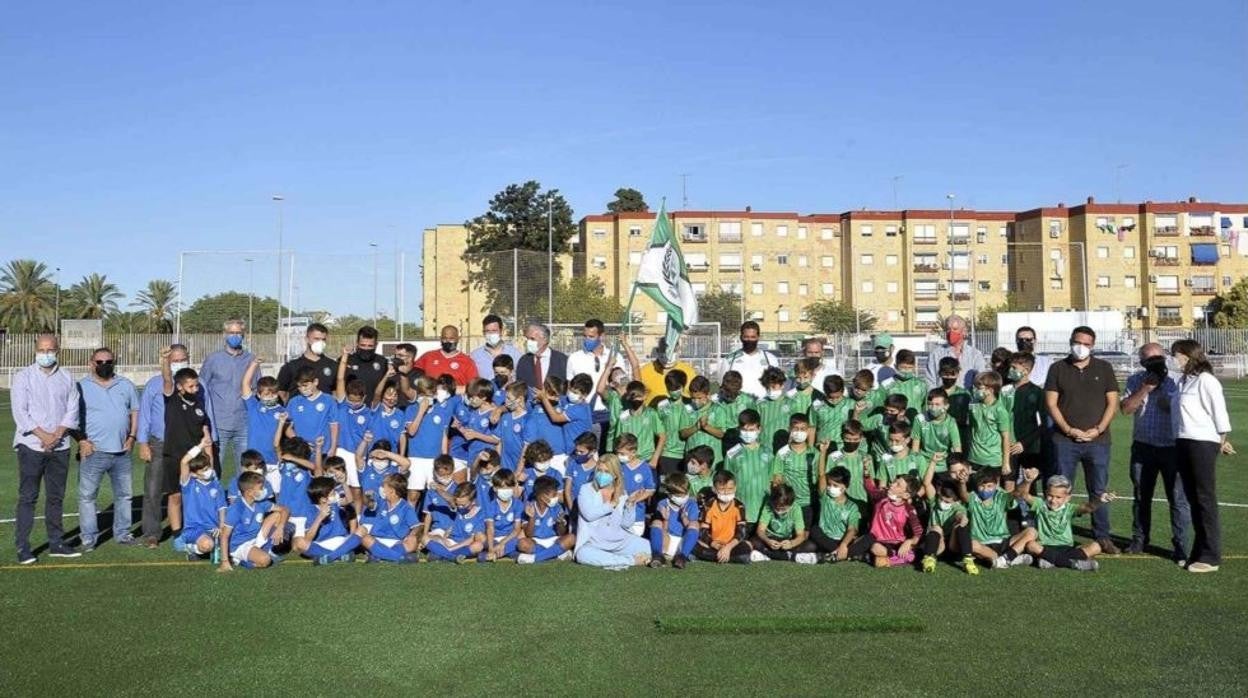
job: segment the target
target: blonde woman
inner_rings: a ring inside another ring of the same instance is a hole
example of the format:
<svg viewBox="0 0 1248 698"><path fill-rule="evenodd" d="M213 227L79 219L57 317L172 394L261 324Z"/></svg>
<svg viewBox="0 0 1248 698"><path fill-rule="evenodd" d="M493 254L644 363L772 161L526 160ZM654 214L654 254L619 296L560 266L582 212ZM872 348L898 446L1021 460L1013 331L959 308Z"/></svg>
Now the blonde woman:
<svg viewBox="0 0 1248 698"><path fill-rule="evenodd" d="M583 485L577 495L578 519L575 559L582 564L610 569L624 569L631 566L645 566L650 560L649 542L629 530L634 523L636 507L629 504L628 496L621 478L620 462L614 454L601 456L590 482Z"/></svg>

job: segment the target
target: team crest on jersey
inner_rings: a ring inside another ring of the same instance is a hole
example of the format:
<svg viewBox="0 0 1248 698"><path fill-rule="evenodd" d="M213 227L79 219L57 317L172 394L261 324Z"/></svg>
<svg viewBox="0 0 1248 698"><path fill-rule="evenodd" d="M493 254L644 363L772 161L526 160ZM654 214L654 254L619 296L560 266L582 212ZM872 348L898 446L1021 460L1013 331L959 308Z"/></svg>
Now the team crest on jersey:
<svg viewBox="0 0 1248 698"><path fill-rule="evenodd" d="M513 425L513 431L516 433L520 433L522 430L522 424L518 423L517 423Z"/></svg>
<svg viewBox="0 0 1248 698"><path fill-rule="evenodd" d="M399 516L396 514L391 514L388 519L391 525L396 525L399 523Z"/></svg>
<svg viewBox="0 0 1248 698"><path fill-rule="evenodd" d="M389 427L393 429L398 428L399 424L398 420L394 419L391 419L389 423Z"/></svg>
<svg viewBox="0 0 1248 698"><path fill-rule="evenodd" d="M331 369L327 367L323 368L323 373L326 377L332 375Z"/></svg>
<svg viewBox="0 0 1248 698"><path fill-rule="evenodd" d="M356 420L357 424L362 425L366 424L366 418L362 415L357 415Z"/></svg>
<svg viewBox="0 0 1248 698"><path fill-rule="evenodd" d="M263 516L261 513L257 512L254 516L254 520L257 524L258 523L262 522Z"/></svg>
<svg viewBox="0 0 1248 698"><path fill-rule="evenodd" d="M482 428L486 428L489 426L489 422L488 418L484 418L480 420L479 424Z"/></svg>
<svg viewBox="0 0 1248 698"><path fill-rule="evenodd" d="M304 475L302 472L297 472L294 477L295 482L302 482Z"/></svg>
<svg viewBox="0 0 1248 698"><path fill-rule="evenodd" d="M358 371L359 367L358 365L349 365L348 368L352 371Z"/></svg>
<svg viewBox="0 0 1248 698"><path fill-rule="evenodd" d="M433 418L433 423L436 424L441 424L442 422L442 417L439 415L434 415Z"/></svg>
<svg viewBox="0 0 1248 698"><path fill-rule="evenodd" d="M514 519L514 514L512 513L507 513L505 518L507 522L512 522Z"/></svg>
<svg viewBox="0 0 1248 698"><path fill-rule="evenodd" d="M782 407L782 412L786 412L784 413L790 412L790 405L786 402Z"/></svg>
<svg viewBox="0 0 1248 698"><path fill-rule="evenodd" d="M468 532L472 532L474 529L474 524L472 523L469 523L465 524L465 531Z"/></svg>
<svg viewBox="0 0 1248 698"><path fill-rule="evenodd" d="M302 413L304 410L304 405L300 404L296 409L296 411Z"/></svg>
<svg viewBox="0 0 1248 698"><path fill-rule="evenodd" d="M638 483L642 482L643 478L643 477L640 473L633 475L633 478L634 482Z"/></svg>
<svg viewBox="0 0 1248 698"><path fill-rule="evenodd" d="M378 362L373 362L372 366L374 371L380 371L381 369L381 364Z"/></svg>
<svg viewBox="0 0 1248 698"><path fill-rule="evenodd" d="M218 490L215 488L213 488L209 490L209 496L214 498L218 496Z"/></svg>
<svg viewBox="0 0 1248 698"><path fill-rule="evenodd" d="M456 361L452 361L449 365L451 370L458 370L459 366L458 362Z"/></svg>
<svg viewBox="0 0 1248 698"><path fill-rule="evenodd" d="M205 415L204 414L203 410L197 407L195 410L196 415L199 417L203 417Z"/></svg>
<svg viewBox="0 0 1248 698"><path fill-rule="evenodd" d="M325 406L323 402L318 402L316 405L316 411L320 412L324 412Z"/></svg>

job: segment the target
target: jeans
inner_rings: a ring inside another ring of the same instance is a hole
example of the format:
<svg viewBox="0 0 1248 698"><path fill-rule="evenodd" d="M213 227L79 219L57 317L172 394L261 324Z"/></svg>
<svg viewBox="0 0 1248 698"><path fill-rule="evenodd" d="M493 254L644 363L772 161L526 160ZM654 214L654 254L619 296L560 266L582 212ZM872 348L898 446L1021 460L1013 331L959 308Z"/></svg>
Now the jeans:
<svg viewBox="0 0 1248 698"><path fill-rule="evenodd" d="M1171 527L1171 541L1176 558L1185 557L1187 532L1191 522L1190 510L1183 486L1178 477L1175 447L1157 447L1134 441L1131 451L1130 473L1134 489L1133 512L1133 540L1147 546L1150 538L1152 500L1159 474L1162 480L1164 491L1168 502Z"/></svg>
<svg viewBox="0 0 1248 698"><path fill-rule="evenodd" d="M109 477L113 493L113 533L115 541L128 538L132 520L132 495L131 482L132 466L129 452L109 453L96 451L87 457L80 463L78 493L80 528L80 537L84 546L94 546L99 533L97 505L97 495L105 474Z"/></svg>
<svg viewBox="0 0 1248 698"><path fill-rule="evenodd" d="M159 539L162 531L162 501L165 495L163 479L164 475L163 458L163 441L149 438L148 445L152 454L151 462L146 464L144 470L145 487L143 497L142 520L142 536Z"/></svg>
<svg viewBox="0 0 1248 698"><path fill-rule="evenodd" d="M41 479L45 490L45 523L49 548L55 549L63 546L63 500L67 483L69 450L46 452L33 450L20 444L17 448L19 468L19 493L16 514L15 545L19 554L30 554L29 539L34 520L34 509L38 499Z"/></svg>
<svg viewBox="0 0 1248 698"><path fill-rule="evenodd" d="M1063 436L1055 436L1053 442L1057 472L1070 480L1073 486L1076 481L1076 469L1082 463L1086 481L1087 493L1090 499L1098 499L1108 486L1110 447L1108 440L1101 442L1075 442ZM1101 504L1092 515L1094 536L1097 540L1110 537L1109 504Z"/></svg>
<svg viewBox="0 0 1248 698"><path fill-rule="evenodd" d="M1219 442L1179 439L1176 442L1176 457L1179 475L1182 479L1184 490L1189 495L1194 536L1189 562L1201 562L1212 565L1220 565L1221 559L1219 515L1216 492L1216 460L1221 447Z"/></svg>
<svg viewBox="0 0 1248 698"><path fill-rule="evenodd" d="M247 440L249 435L245 422L239 429L217 429L215 435L217 440L214 446L214 450L218 475L225 479L226 475L226 464L232 464L232 468L228 472L233 473L238 471L242 453L248 448ZM227 446L231 451L231 458L227 460L226 455Z"/></svg>

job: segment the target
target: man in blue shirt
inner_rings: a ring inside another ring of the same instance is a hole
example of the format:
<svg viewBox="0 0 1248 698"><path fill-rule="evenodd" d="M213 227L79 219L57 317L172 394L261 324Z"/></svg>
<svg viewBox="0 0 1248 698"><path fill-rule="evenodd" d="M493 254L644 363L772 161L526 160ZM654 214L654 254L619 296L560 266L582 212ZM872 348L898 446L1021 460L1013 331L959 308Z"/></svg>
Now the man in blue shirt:
<svg viewBox="0 0 1248 698"><path fill-rule="evenodd" d="M208 400L210 422L213 426L214 444L213 452L219 470L225 475L225 465L229 464L229 471L236 470L240 454L249 448L247 444L247 411L240 393L241 382L253 360L253 355L243 348L245 336L245 323L237 318L224 322L224 348L211 353L206 357L200 372L200 385ZM257 372L252 375L251 387L254 391L259 376ZM227 459L227 447L231 451Z"/></svg>
<svg viewBox="0 0 1248 698"><path fill-rule="evenodd" d="M107 348L99 348L93 353L90 366L92 374L82 379L78 385L80 403L79 452L81 459L78 493L81 544L85 553L94 549L99 535L96 502L101 481L105 475L109 476L113 493L113 536L118 545L131 545L137 541L129 532L131 524L131 464L130 451L136 441L139 401L134 385L126 378L116 376L114 354Z"/></svg>
<svg viewBox="0 0 1248 698"><path fill-rule="evenodd" d="M522 357L519 349L512 343L505 342L503 332L503 321L497 314L489 314L482 320L482 327L484 338L484 344L471 351L469 355L476 367L478 376L492 381L494 377L493 362L494 358L502 354L510 355L515 363Z"/></svg>

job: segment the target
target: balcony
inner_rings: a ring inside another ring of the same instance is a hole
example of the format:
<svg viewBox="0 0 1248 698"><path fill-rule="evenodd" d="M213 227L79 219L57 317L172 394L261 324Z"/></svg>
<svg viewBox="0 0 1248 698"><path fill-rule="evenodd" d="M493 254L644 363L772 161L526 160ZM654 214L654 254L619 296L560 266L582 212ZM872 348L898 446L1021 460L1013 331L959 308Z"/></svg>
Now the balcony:
<svg viewBox="0 0 1248 698"><path fill-rule="evenodd" d="M1158 296L1178 296L1182 292L1177 288L1172 289L1168 288L1166 289L1155 289L1154 294Z"/></svg>
<svg viewBox="0 0 1248 698"><path fill-rule="evenodd" d="M1182 324L1182 317L1167 316L1165 317L1158 317L1156 321L1156 326L1167 327L1176 327Z"/></svg>
<svg viewBox="0 0 1248 698"><path fill-rule="evenodd" d="M933 236L934 237L928 237L913 237L911 241L915 244L928 244L933 245L937 243L937 239Z"/></svg>
<svg viewBox="0 0 1248 698"><path fill-rule="evenodd" d="M1154 235L1164 237L1177 237L1179 233L1177 226L1162 226L1154 229Z"/></svg>
<svg viewBox="0 0 1248 698"><path fill-rule="evenodd" d="M957 301L970 301L972 293L968 292L955 292L951 294L952 300Z"/></svg>
<svg viewBox="0 0 1248 698"><path fill-rule="evenodd" d="M937 291L916 290L913 296L915 300L939 300L939 292Z"/></svg>
<svg viewBox="0 0 1248 698"><path fill-rule="evenodd" d="M1201 226L1197 227L1191 227L1189 230L1190 235L1194 237L1214 237L1218 234L1213 226Z"/></svg>
<svg viewBox="0 0 1248 698"><path fill-rule="evenodd" d="M709 271L709 262L687 262L687 269L692 272L704 272Z"/></svg>
<svg viewBox="0 0 1248 698"><path fill-rule="evenodd" d="M1153 263L1158 266L1179 266L1179 259L1175 257L1160 256L1162 257L1151 257Z"/></svg>
<svg viewBox="0 0 1248 698"><path fill-rule="evenodd" d="M970 241L970 236L968 235L966 236L950 236L949 241L950 245L969 245Z"/></svg>
<svg viewBox="0 0 1248 698"><path fill-rule="evenodd" d="M1191 292L1193 296L1212 296L1217 295L1216 287L1203 285L1196 286L1192 286Z"/></svg>
<svg viewBox="0 0 1248 698"><path fill-rule="evenodd" d="M929 263L914 263L913 268L914 272L919 273L937 273L940 269L939 264L933 262Z"/></svg>

